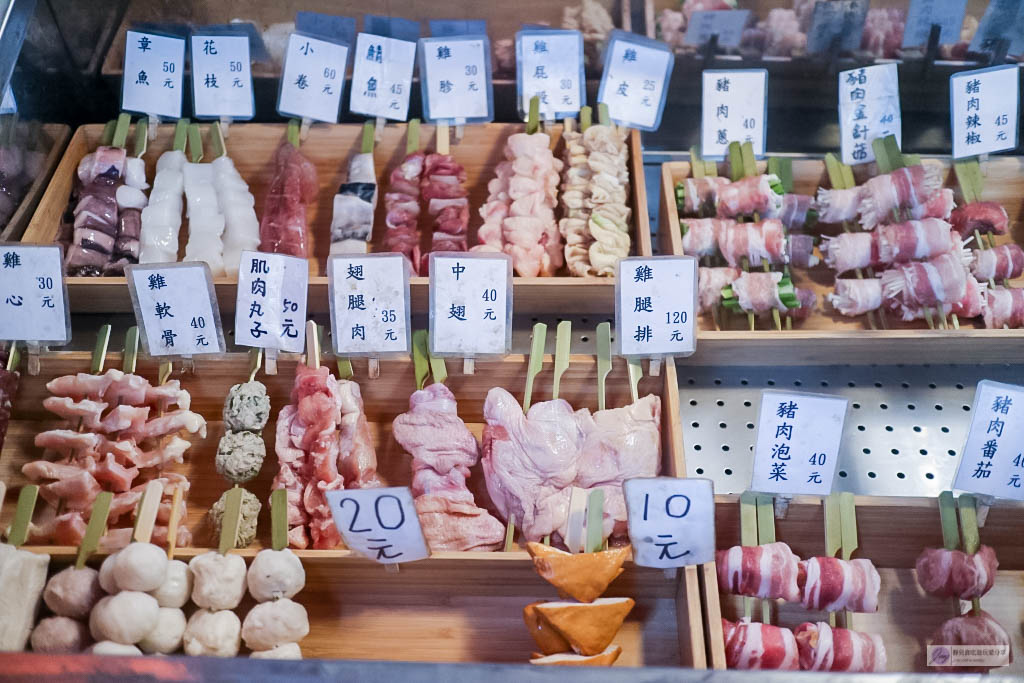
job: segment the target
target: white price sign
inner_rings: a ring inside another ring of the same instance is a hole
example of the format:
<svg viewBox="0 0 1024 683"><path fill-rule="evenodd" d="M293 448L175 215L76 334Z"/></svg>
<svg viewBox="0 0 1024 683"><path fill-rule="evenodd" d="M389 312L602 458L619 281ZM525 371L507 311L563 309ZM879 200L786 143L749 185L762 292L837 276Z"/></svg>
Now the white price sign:
<svg viewBox="0 0 1024 683"><path fill-rule="evenodd" d="M541 118L547 120L576 116L586 99L582 33L574 30L523 30L516 34L517 85L519 96L519 112L524 118L528 114L530 100L535 96L539 97Z"/></svg>
<svg viewBox="0 0 1024 683"><path fill-rule="evenodd" d="M420 38L419 55L421 86L425 118L432 122L485 122L493 120L493 101L491 77L490 44L485 35Z"/></svg>
<svg viewBox="0 0 1024 683"><path fill-rule="evenodd" d="M1018 142L1019 94L1019 70L1017 65L1007 65L957 73L950 77L951 125L954 158L957 159L1016 148Z"/></svg>
<svg viewBox="0 0 1024 683"><path fill-rule="evenodd" d="M0 244L0 299L0 340L26 341L65 344L71 340L70 321L62 264L62 249L57 246L38 246L14 244Z"/></svg>
<svg viewBox="0 0 1024 683"><path fill-rule="evenodd" d="M357 38L354 56L353 81L350 97L350 111L364 115L402 121L407 120L413 69L415 61L416 43L364 33L360 33Z"/></svg>
<svg viewBox="0 0 1024 683"><path fill-rule="evenodd" d="M155 357L203 355L224 353L225 348L220 317L209 268L205 262L127 265L126 273L136 319L142 331L143 346L148 355Z"/></svg>
<svg viewBox="0 0 1024 683"><path fill-rule="evenodd" d="M201 118L212 118L251 119L254 114L254 102L251 70L249 37L241 35L210 35L196 34L191 37L191 48L193 103L195 116Z"/></svg>
<svg viewBox="0 0 1024 683"><path fill-rule="evenodd" d="M898 144L902 145L902 127L897 64L891 63L843 71L838 74L838 88L842 162L851 165L874 161L875 157L871 144L874 139L894 135Z"/></svg>
<svg viewBox="0 0 1024 683"><path fill-rule="evenodd" d="M327 491L326 495L336 526L348 547L381 564L394 564L425 559L430 555L419 521L409 487L387 487L383 488Z"/></svg>
<svg viewBox="0 0 1024 683"><path fill-rule="evenodd" d="M1024 387L983 380L977 386L973 407L971 426L963 450L954 483L954 489L1001 498L1024 500L1024 420L1017 419L1024 411Z"/></svg>
<svg viewBox="0 0 1024 683"><path fill-rule="evenodd" d="M715 508L712 483L710 479L658 477L628 479L622 484L627 507L629 535L634 554L634 562L641 567L668 568L701 564L715 560Z"/></svg>
<svg viewBox="0 0 1024 683"><path fill-rule="evenodd" d="M848 402L846 399L826 395L764 391L761 400L752 476L750 489L759 492L791 495L796 494L829 495L832 489Z"/></svg>
<svg viewBox="0 0 1024 683"><path fill-rule="evenodd" d="M731 142L751 142L756 156L761 157L765 152L767 73L766 69L744 69L740 70L703 70L702 82L701 151L706 158L721 159L725 157Z"/></svg>
<svg viewBox="0 0 1024 683"><path fill-rule="evenodd" d="M234 327L234 341L241 345L300 353L304 350L307 302L308 260L281 254L243 251L240 260Z"/></svg>
<svg viewBox="0 0 1024 683"><path fill-rule="evenodd" d="M181 118L181 109L185 46L185 39L156 34L127 30L122 81L122 110L145 114L154 114L174 119Z"/></svg>
<svg viewBox="0 0 1024 683"><path fill-rule="evenodd" d="M329 290L334 350L336 354L347 356L378 356L390 354L409 354L411 350L410 299L410 264L402 254L385 254L353 255L337 255L330 257L328 265Z"/></svg>
<svg viewBox="0 0 1024 683"><path fill-rule="evenodd" d="M695 353L696 341L695 317L697 292L697 259L689 256L662 256L658 257L636 257L619 260L616 278L616 326L622 355L636 357L675 356L687 356Z"/></svg>
<svg viewBox="0 0 1024 683"><path fill-rule="evenodd" d="M338 118L347 65L349 49L348 45L331 42L292 32L289 38L280 86L278 109L280 114L336 124Z"/></svg>
<svg viewBox="0 0 1024 683"><path fill-rule="evenodd" d="M511 344L512 314L512 266L510 257L504 254L432 253L429 260L430 286L430 350L433 355L469 357L479 355L507 354Z"/></svg>
<svg viewBox="0 0 1024 683"><path fill-rule="evenodd" d="M968 0L910 0L902 43L902 48L927 46L933 24L940 26L939 45L953 45L959 41L962 26Z"/></svg>
<svg viewBox="0 0 1024 683"><path fill-rule="evenodd" d="M674 64L674 56L671 50L663 43L620 30L614 30L610 35L610 41L606 50L605 64L597 100L607 104L610 117L616 124L650 131L659 128L665 104L668 83Z"/></svg>

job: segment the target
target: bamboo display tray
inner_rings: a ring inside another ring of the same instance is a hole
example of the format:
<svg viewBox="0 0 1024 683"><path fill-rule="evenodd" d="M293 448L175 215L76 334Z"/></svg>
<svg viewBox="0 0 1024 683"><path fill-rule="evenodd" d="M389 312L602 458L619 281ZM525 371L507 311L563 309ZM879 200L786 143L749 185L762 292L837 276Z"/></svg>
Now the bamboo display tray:
<svg viewBox="0 0 1024 683"><path fill-rule="evenodd" d="M21 238L45 192L61 158L71 133L70 126L63 124L49 123L41 125L40 130L43 146L47 150L42 172L33 181L21 202L9 221L0 231L0 241L16 241Z"/></svg>
<svg viewBox="0 0 1024 683"><path fill-rule="evenodd" d="M309 230L307 237L311 252L308 309L310 313L329 313L326 267L330 244L330 225L335 190L347 175L348 158L359 151L363 126L346 124L315 124L300 149L316 165L320 189L316 203L307 211ZM563 268L559 277L514 278L514 313L596 313L614 310L614 277L570 277ZM477 211L488 195L487 186L502 155L507 136L524 130L521 124L466 125L462 140L451 146L453 157L465 166L470 205L469 245L476 244L476 229L483 223ZM53 244L66 207L79 160L97 147L104 126L90 123L77 129L22 240L29 243ZM255 198L257 215L262 213L265 197L273 172L273 154L287 132L285 124L236 124L231 126L225 146ZM68 277L67 281L71 310L76 313L105 313L132 312L131 303L124 277ZM651 255L651 242L639 131L632 130L629 137L631 178L642 180L631 183L632 221L632 255ZM387 125L374 151L381 196L386 191L388 176L405 155L405 125ZM163 124L146 152L147 178L152 183L157 158L172 146L173 126ZM221 310L233 311L236 299L236 279L232 277L214 278ZM414 277L410 279L413 312L426 312L428 305L428 277ZM380 200L377 207L371 251L381 249L386 228L384 202ZM434 149L434 126L421 126L421 148ZM561 150L561 125L549 128L557 155ZM423 210L420 226L429 245L431 218ZM179 259L183 254L188 234L185 220L180 235ZM206 150L210 149L208 126L202 126Z"/></svg>
<svg viewBox="0 0 1024 683"><path fill-rule="evenodd" d="M771 318L759 318L756 331L747 330L745 315L723 315L723 330L715 330L710 316L699 316L697 353L688 360L701 364L760 365L767 356L777 365L856 363L1005 363L1020 359L1024 330L985 329L980 318L960 320L960 329L929 329L925 321L903 322L891 313L885 313L886 329L869 330L866 316L846 317L834 312L823 297L834 289L834 272L822 262L810 269L792 268L793 284L813 291L818 296L815 311L807 320L793 322L793 330L778 331L771 328ZM1013 240L1024 243L1024 157L995 157L980 164L985 181L982 200L1000 202L1007 210L1011 223L1009 235L995 237L997 243ZM659 241L660 253L682 254L680 219L675 200L675 184L690 176L690 162L667 162L662 165ZM814 195L819 187L829 187L824 160L802 157L793 159L793 192ZM925 158L923 163L942 167L945 187L957 187L949 158ZM863 166L855 168L858 185L870 177ZM719 163L719 175L726 175L726 165ZM1012 281L1012 286L1024 285L1024 278ZM759 161L759 172L765 172L766 162Z"/></svg>
<svg viewBox="0 0 1024 683"><path fill-rule="evenodd" d="M882 578L878 613L855 613L853 629L881 635L886 647L889 672L930 671L925 661L925 643L942 621L958 615L957 601L926 595L917 583L914 564L922 549L944 547L937 498L891 498L859 496L855 497L859 546L853 557L872 559ZM997 675L1022 674L1024 667L1020 654L1024 645L1024 633L1021 629L1021 586L1024 579L1024 550L1019 539L1019 521L1024 504L999 500L988 512L984 525L980 530L981 542L994 548L1000 563L994 588L981 599L982 607L1001 623L1010 636L1015 658L1011 666L993 670ZM826 554L823 499L796 495L789 504L784 516L775 518L776 540L786 542L800 558ZM743 615L743 597L718 593L714 569L703 587L705 617L708 628L709 667L725 668L721 628L715 628L721 616L734 621ZM717 495L716 500L716 545L720 550L739 544L740 508L738 495ZM828 621L827 613L806 610L798 603L772 602L777 625L793 628L805 621ZM760 606L755 606L755 614L760 614Z"/></svg>
<svg viewBox="0 0 1024 683"><path fill-rule="evenodd" d="M525 550L506 552L440 552L423 561L403 565L394 573L345 549L297 551L307 569L307 587L297 597L310 611L311 633L302 643L306 657L357 658L432 661L489 661L526 662L535 647L522 621L522 607L536 599L556 599L557 592L536 574ZM704 665L704 645L696 567L669 578L663 571L636 567L630 562L608 594L632 596L638 602L616 641L623 646L622 665ZM216 546L204 513L229 485L214 469L214 453L224 429L221 419L222 404L230 386L247 379L248 355L233 354L215 359L195 360L193 372L173 374L192 395L192 409L208 419L207 439L194 439L183 464L172 468L190 477L187 525L193 532L195 547L180 547L175 556L185 560ZM0 478L9 488L3 519L10 521L19 488L26 483L20 466L43 455L33 444L35 434L57 423L42 407L46 382L59 375L89 371L90 353L61 352L43 355L39 376L23 375L0 462ZM393 486L411 482L411 459L391 437L390 422L407 408L407 399L415 387L412 360L380 360L380 378L368 380L366 360L355 365L382 476ZM510 356L501 361L477 361L475 375L451 374L446 382L459 400L459 414L478 438L483 427L482 407L488 389L501 385L521 397L528 362L525 356ZM264 503L256 543L237 552L249 558L269 542L270 518L266 503L277 467L273 448L276 414L289 400L297 357L284 354L279 360L279 375L257 377L266 384L272 404L272 417L263 434L269 453L259 476L245 485ZM662 475L681 476L685 473L675 368L668 362L661 376L641 379L639 394L655 393L662 398ZM573 356L560 382L560 395L577 408L597 409L597 362L592 356ZM607 382L607 406L619 407L631 401L626 362L616 357ZM551 357L536 380L533 395L536 402L552 395ZM480 465L475 466L469 484L480 505L490 506ZM75 547L35 546L30 549L49 553L58 564L74 561ZM140 359L137 373L156 381L157 362ZM106 367L120 367L120 353L110 353Z"/></svg>

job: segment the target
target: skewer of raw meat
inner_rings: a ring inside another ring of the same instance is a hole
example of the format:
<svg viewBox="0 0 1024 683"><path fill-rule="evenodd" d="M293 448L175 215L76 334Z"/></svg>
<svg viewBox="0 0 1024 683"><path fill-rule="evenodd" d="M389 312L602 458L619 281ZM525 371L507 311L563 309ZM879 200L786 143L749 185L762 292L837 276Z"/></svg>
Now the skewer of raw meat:
<svg viewBox="0 0 1024 683"><path fill-rule="evenodd" d="M613 276L619 260L628 256L631 248L630 223L632 212L628 202L630 180L628 166L629 150L626 143L628 129L616 127L610 120L607 106L602 102L598 107L600 124L591 126L583 132L583 145L588 154L587 162L591 173L590 198L591 212L589 222L589 229L594 241L589 248L591 271L598 276Z"/></svg>
<svg viewBox="0 0 1024 683"><path fill-rule="evenodd" d="M172 149L162 154L156 163L156 173L147 206L142 210L139 263L153 263L176 262L179 245L179 232L182 220L184 182L183 169L186 162L184 151L187 139L188 119L180 119L176 125Z"/></svg>
<svg viewBox="0 0 1024 683"><path fill-rule="evenodd" d="M880 587L880 577L872 562L866 559L843 560L833 557L814 557L799 562L799 572L797 580L801 593L800 601L805 608L813 610L835 611L874 612L878 610L878 595Z"/></svg>
<svg viewBox="0 0 1024 683"><path fill-rule="evenodd" d="M1012 646L1010 638L1005 629L986 611L980 610L976 613L970 612L943 622L929 640L930 644L949 647L964 646L1001 646L1010 650L1010 659L1012 663ZM960 666L935 667L937 671L964 673L984 673L998 666L978 666L974 667Z"/></svg>
<svg viewBox="0 0 1024 683"><path fill-rule="evenodd" d="M826 263L839 274L852 270L932 258L960 248L962 244L958 235L952 231L949 224L939 219L931 218L878 226L874 232L852 232L825 239L822 245Z"/></svg>
<svg viewBox="0 0 1024 683"><path fill-rule="evenodd" d="M694 176L689 177L679 183L676 188L677 205L682 215L698 217L712 215L716 212L719 191L730 182L727 178L720 176L705 176L699 178Z"/></svg>
<svg viewBox="0 0 1024 683"><path fill-rule="evenodd" d="M186 245L183 262L203 262L207 263L214 277L224 276L224 268L222 235L225 228L225 219L214 184L214 169L211 163L201 163L203 155L201 135L197 123L189 126L189 139L192 161L183 166L183 181L186 204L186 215L188 219L188 241Z"/></svg>
<svg viewBox="0 0 1024 683"><path fill-rule="evenodd" d="M89 276L99 276L110 262L114 251L118 222L117 190L124 182L126 153L123 147L101 145L96 151L85 156L79 164L77 179L80 184L79 198L73 210L73 221L68 250L65 256L65 268L68 275Z"/></svg>
<svg viewBox="0 0 1024 683"><path fill-rule="evenodd" d="M306 208L315 201L318 191L316 167L298 149L298 123L293 119L289 124L287 140L281 142L274 156L274 172L268 191L260 224L260 251L286 254L307 259L309 255L306 236L307 225Z"/></svg>
<svg viewBox="0 0 1024 683"><path fill-rule="evenodd" d="M911 210L925 203L941 189L941 176L939 170L935 167L918 164L896 169L892 173L878 175L868 180L863 186L859 201L859 210L864 228L870 230L887 220L895 211Z"/></svg>
<svg viewBox="0 0 1024 683"><path fill-rule="evenodd" d="M436 152L426 155L420 189L423 200L428 201L427 210L433 221L430 248L421 256L420 274L428 273L429 253L435 251L442 252L447 251L458 252L467 250L467 236L469 217L468 191L465 187L466 174L463 166L456 162L450 152L448 125L443 123L437 126Z"/></svg>
<svg viewBox="0 0 1024 683"><path fill-rule="evenodd" d="M988 288L985 293L986 301L984 312L984 320L986 328L993 329L1009 328L1016 329L1024 326L1024 289L1005 287Z"/></svg>
<svg viewBox="0 0 1024 683"><path fill-rule="evenodd" d="M104 275L123 275L125 265L139 263L142 212L148 203L144 190L149 188L145 173L145 164L142 158L146 150L148 125L146 119L141 119L136 123L135 156L126 158L125 169L125 183L117 188L115 195L118 207L118 223L112 256L113 260L104 269Z"/></svg>
<svg viewBox="0 0 1024 683"><path fill-rule="evenodd" d="M924 591L939 598L950 598L955 597L962 600L970 600L982 597L992 588L999 562L992 547L981 545L975 553L969 554L959 550L929 548L924 550L915 563L917 581Z"/></svg>
<svg viewBox="0 0 1024 683"><path fill-rule="evenodd" d="M386 250L403 254L411 261L413 272L419 276L421 267L420 246L420 232L418 226L420 211L420 182L423 171L425 155L419 151L419 119L413 119L408 123L407 134L406 156L399 165L392 170L389 177L389 186L384 196L386 216L385 221L387 229L384 238L384 245Z"/></svg>
<svg viewBox="0 0 1024 683"><path fill-rule="evenodd" d="M735 218L757 214L764 218L772 218L778 214L783 204L783 188L777 175L770 174L748 176L721 187L718 192L717 211L718 218Z"/></svg>
<svg viewBox="0 0 1024 683"><path fill-rule="evenodd" d="M823 622L805 622L795 629L794 634L798 648L800 669L808 671L847 672L868 673L885 671L887 660L885 647L881 636L840 628L834 628Z"/></svg>
<svg viewBox="0 0 1024 683"><path fill-rule="evenodd" d="M589 248L594 241L589 229L590 205L590 186L593 175L587 161L587 151L583 144L583 130L576 130L573 119L567 118L564 124L563 139L565 144L563 161L564 167L560 197L563 217L559 220L559 231L565 241L565 260L570 273L579 276L587 276L591 270ZM581 122L590 117L588 106L586 116L581 109ZM585 129L582 122L581 129Z"/></svg>
<svg viewBox="0 0 1024 683"><path fill-rule="evenodd" d="M727 668L745 670L799 670L799 656L797 642L792 631L789 629L751 621L747 618L734 622L723 619L722 624Z"/></svg>
<svg viewBox="0 0 1024 683"><path fill-rule="evenodd" d="M743 272L732 284L722 290L723 305L731 310L747 312L757 316L774 310L783 313L791 314L798 318L807 317L814 305L817 296L809 290L794 287L791 280L779 272Z"/></svg>
<svg viewBox="0 0 1024 683"><path fill-rule="evenodd" d="M978 249L972 250L972 260L970 264L971 274L979 281L1009 280L1019 277L1024 271L1024 250L1015 243L1009 243L986 249Z"/></svg>
<svg viewBox="0 0 1024 683"><path fill-rule="evenodd" d="M364 124L361 151L351 157L348 164L347 181L341 184L334 198L331 228L331 254L368 253L378 195L377 182L373 156L374 136L374 123L368 122Z"/></svg>
<svg viewBox="0 0 1024 683"><path fill-rule="evenodd" d="M254 207L254 197L227 152L222 130L219 122L215 122L212 127L215 159L211 162L213 173L213 184L216 191L220 210L224 217L224 230L222 238L224 270L229 275L237 275L242 251L255 251L260 244L259 223Z"/></svg>
<svg viewBox="0 0 1024 683"><path fill-rule="evenodd" d="M716 552L716 562L719 590L729 593L767 599L780 599L792 602L800 598L798 583L799 559L785 542L776 542L757 546L737 546Z"/></svg>
<svg viewBox="0 0 1024 683"><path fill-rule="evenodd" d="M1009 217L1004 207L996 202L984 201L975 201L963 205L953 210L950 219L953 228L965 239L976 233L1001 235L1006 234L1009 228Z"/></svg>
<svg viewBox="0 0 1024 683"><path fill-rule="evenodd" d="M962 300L966 294L967 279L970 279L966 267L970 257L959 251L948 252L924 262L914 262L896 266L882 273L881 282L885 298L893 300L902 310L933 307Z"/></svg>

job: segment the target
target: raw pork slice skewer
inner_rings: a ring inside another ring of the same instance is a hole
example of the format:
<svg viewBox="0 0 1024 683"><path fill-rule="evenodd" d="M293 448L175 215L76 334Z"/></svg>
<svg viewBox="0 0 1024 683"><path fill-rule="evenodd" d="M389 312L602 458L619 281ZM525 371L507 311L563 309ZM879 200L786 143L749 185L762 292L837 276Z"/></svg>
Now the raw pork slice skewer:
<svg viewBox="0 0 1024 683"><path fill-rule="evenodd" d="M801 591L801 602L805 608L815 610L835 611L846 610L857 612L877 612L880 583L879 574L869 559L858 559L847 561L832 557L815 557L800 562L798 581Z"/></svg>
<svg viewBox="0 0 1024 683"><path fill-rule="evenodd" d="M928 259L961 247L960 238L952 233L950 224L940 219L930 218L918 221L914 220L902 223L883 225L877 227L879 260L883 264L899 263L921 259Z"/></svg>
<svg viewBox="0 0 1024 683"><path fill-rule="evenodd" d="M1009 227L1009 220L1007 212L1003 206L995 202L972 202L959 207L952 211L950 218L953 228L965 239L973 235L975 231L985 234L1006 234Z"/></svg>
<svg viewBox="0 0 1024 683"><path fill-rule="evenodd" d="M1009 659L1012 663L1012 643L1006 631L989 613L982 610L979 614L967 613L945 621L930 638L929 644L950 647L967 645L972 646L1005 646L1009 651ZM938 671L964 673L983 673L997 666L967 667L963 666L934 667Z"/></svg>
<svg viewBox="0 0 1024 683"><path fill-rule="evenodd" d="M743 670L799 670L799 654L796 640L791 630L744 619L738 622L731 622L723 619L722 624L727 668Z"/></svg>
<svg viewBox="0 0 1024 683"><path fill-rule="evenodd" d="M723 222L719 224L717 235L718 248L728 264L733 267L740 266L744 258L748 259L750 267L760 267L763 261L772 264L783 264L788 262L787 238L783 224L777 219L766 219L755 223Z"/></svg>
<svg viewBox="0 0 1024 683"><path fill-rule="evenodd" d="M856 221L860 208L861 187L838 189L819 189L816 201L816 206L818 213L818 221L831 224Z"/></svg>
<svg viewBox="0 0 1024 683"><path fill-rule="evenodd" d="M286 254L308 259L309 253L306 238L307 223L306 208L315 201L318 191L316 167L287 139L279 145L274 157L274 173L268 191L260 224L260 251Z"/></svg>
<svg viewBox="0 0 1024 683"><path fill-rule="evenodd" d="M1012 329L1016 329L1024 326L1024 289L1017 288L998 287L989 289L985 292L986 300L986 305L984 309L984 319L986 328L995 329L1006 327Z"/></svg>
<svg viewBox="0 0 1024 683"><path fill-rule="evenodd" d="M718 252L718 235L727 232L727 226L732 227L737 223L731 219L703 218L691 218L683 220L681 224L684 231L682 237L682 245L684 254L697 257L711 256Z"/></svg>
<svg viewBox="0 0 1024 683"><path fill-rule="evenodd" d="M700 216L714 213L718 200L718 192L731 182L726 178L718 176L706 176L702 178L687 177L682 183L683 205L681 210L685 215Z"/></svg>
<svg viewBox="0 0 1024 683"><path fill-rule="evenodd" d="M722 289L733 284L742 272L739 268L723 267L700 267L698 271L698 299L699 313L703 314L712 311L714 307L720 303L722 294Z"/></svg>
<svg viewBox="0 0 1024 683"><path fill-rule="evenodd" d="M824 622L806 622L795 628L794 635L798 646L800 669L807 671L847 672L868 673L885 671L887 660L885 647L881 636L839 628L833 628Z"/></svg>
<svg viewBox="0 0 1024 683"><path fill-rule="evenodd" d="M876 176L870 179L863 185L859 209L864 229L870 230L890 217L893 211L909 210L926 203L941 188L941 175L939 169L933 166L915 165L898 169L890 173Z"/></svg>
<svg viewBox="0 0 1024 683"><path fill-rule="evenodd" d="M972 250L972 260L970 268L972 274L978 281L1001 280L1014 279L1024 273L1024 250L1015 243L1008 243L988 249L980 249Z"/></svg>
<svg viewBox="0 0 1024 683"><path fill-rule="evenodd" d="M982 597L992 588L999 563L994 550L990 546L981 545L976 553L969 554L956 550L929 548L924 550L918 558L915 565L918 583L928 594L942 598L956 597L962 600L970 600Z"/></svg>
<svg viewBox="0 0 1024 683"><path fill-rule="evenodd" d="M757 214L762 218L771 218L777 216L783 205L783 194L779 178L771 173L762 175L750 176L721 187L718 192L717 216L721 218L735 218Z"/></svg>
<svg viewBox="0 0 1024 683"><path fill-rule="evenodd" d="M798 576L798 558L785 543L777 542L758 546L737 546L716 552L716 560L719 588L722 592L768 599L781 599L792 602L799 599Z"/></svg>

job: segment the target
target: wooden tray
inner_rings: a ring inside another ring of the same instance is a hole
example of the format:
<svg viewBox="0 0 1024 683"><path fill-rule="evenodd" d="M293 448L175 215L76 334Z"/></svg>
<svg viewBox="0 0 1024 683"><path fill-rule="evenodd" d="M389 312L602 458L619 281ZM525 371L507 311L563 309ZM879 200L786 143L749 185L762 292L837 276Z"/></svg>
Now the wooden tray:
<svg viewBox="0 0 1024 683"><path fill-rule="evenodd" d="M886 314L887 329L870 330L865 316L850 318L835 313L823 299L834 287L834 272L822 263L811 269L792 268L794 284L813 290L817 296L816 311L808 319L794 323L794 330L780 332L770 328L770 318L758 318L758 329L753 332L746 329L746 316L731 315L725 316L722 330L715 330L710 315L700 316L697 353L688 360L701 364L761 365L767 355L777 365L853 363L995 363L1010 362L1021 357L1024 330L986 330L980 318L960 321L960 330L929 329L925 321L901 322L893 314ZM1014 240L1024 245L1024 157L992 157L981 165L986 182L982 200L999 202L1007 209L1011 221L1010 234L996 238L997 242ZM661 253L682 254L680 220L675 201L675 184L690 175L690 163L685 161L663 163L661 183L659 245ZM794 192L814 195L818 187L829 187L824 160L802 157L793 159ZM927 158L922 163L941 166L947 187L957 187L948 158ZM870 177L865 166L855 168L858 184ZM726 165L720 164L719 175L726 175ZM760 172L766 172L763 160L758 166ZM1020 287L1024 279L1017 279L1012 285Z"/></svg>
<svg viewBox="0 0 1024 683"><path fill-rule="evenodd" d="M522 621L521 608L531 600L556 597L555 591L536 575L526 552L443 552L421 562L402 565L397 575L345 549L297 551L307 567L308 583L300 598L310 611L313 632L302 644L307 656L440 661L526 661L533 645ZM625 650L620 663L629 665L680 664L703 667L704 647L695 567L670 579L663 571L643 569L628 563L626 573L612 585L610 594L632 596L639 602L618 640ZM213 459L223 428L221 417L223 398L232 384L246 380L247 355L233 354L217 360L196 360L193 373L174 372L192 396L192 409L208 418L208 438L194 440L183 465L173 467L190 478L187 525L193 531L196 547L181 548L176 555L184 559L206 551L213 541L204 513L229 485L215 471ZM40 404L47 394L44 384L55 376L89 370L89 353L63 352L42 356L40 375L23 377L0 462L0 478L10 489L2 519L10 520L17 491L25 482L20 466L43 455L33 444L34 435L56 423ZM380 361L380 378L369 381L365 362L355 364L382 474L390 484L407 485L411 479L411 460L391 436L390 422L407 408L407 398L414 388L412 361ZM527 363L525 356L510 356L500 361L477 361L476 375L451 374L447 383L460 401L460 414L477 437L481 433L483 400L491 386L503 386L521 397ZM662 397L663 475L676 476L685 473L675 367L668 362L661 377L644 377L639 393L656 393ZM272 419L263 433L269 454L260 476L245 486L265 502L277 467L273 449L276 414L288 402L297 358L288 354L279 359L279 375L262 377L272 401ZM561 380L561 396L577 407L596 409L596 358L575 355ZM608 406L622 406L631 400L625 361L617 357L607 383ZM250 558L269 540L269 511L264 504L257 541L239 553ZM551 358L534 385L535 400L551 396ZM479 464L469 482L480 505L490 505ZM58 562L72 561L74 547L38 546L31 549L50 553ZM158 364L140 359L138 374L155 379ZM120 367L120 354L110 353L107 367Z"/></svg>
<svg viewBox="0 0 1024 683"><path fill-rule="evenodd" d="M40 129L43 145L47 150L42 172L36 177L16 210L7 224L0 231L0 241L18 241L25 231L46 189L62 155L71 133L70 126L63 124L42 124Z"/></svg>
<svg viewBox="0 0 1024 683"><path fill-rule="evenodd" d="M859 547L854 556L873 560L882 578L878 613L854 615L854 629L881 635L886 645L889 672L930 671L925 662L925 643L941 622L959 614L955 601L926 595L917 584L914 568L916 558L925 547L943 547L937 498L891 498L856 496ZM983 543L994 548L1000 561L995 587L982 598L982 605L1008 630L1015 653L1013 664L995 671L998 675L1022 674L1024 664L1018 656L1024 646L1024 635L1020 629L1021 583L1024 579L1024 550L1019 541L1019 520L1024 504L1001 501L990 509L980 535ZM800 558L825 554L824 507L820 498L797 495L789 505L784 518L775 518L777 540L786 542ZM720 649L721 633L714 630L718 615L734 620L743 615L742 597L717 593L717 580L708 581L703 597L708 627L709 661L714 668L724 668L724 651ZM739 544L739 496L720 495L716 497L716 541L719 549ZM827 621L827 613L805 610L798 604L778 603L776 624L792 628L805 621Z"/></svg>
<svg viewBox="0 0 1024 683"><path fill-rule="evenodd" d="M316 204L309 209L310 276L308 306L310 313L329 313L326 270L334 192L347 174L348 158L359 150L362 126L342 124L313 126L301 150L317 167L320 190ZM580 277L565 276L514 279L515 313L596 313L614 310L614 278ZM466 168L470 205L469 245L476 244L476 230L482 222L477 210L487 198L487 185L502 158L506 137L523 129L519 124L466 125L463 140L451 146L453 155ZM97 147L104 126L90 123L77 130L22 240L28 243L53 243L66 206L79 160ZM273 154L285 135L285 124L237 124L230 126L227 150L256 199L257 214L262 213L264 200L273 171ZM75 313L132 312L124 277L67 278L71 309ZM388 174L405 155L405 125L387 125L375 149L378 180L386 190ZM643 182L631 182L633 215L633 255L651 255L651 240L645 187ZM152 182L157 158L173 144L173 126L163 125L145 154L148 180ZM236 298L236 280L232 276L214 279L222 310L233 311ZM428 305L428 278L414 276L410 284L414 312L426 312ZM630 133L630 174L633 179L643 179L642 149L638 130ZM371 251L381 249L386 228L384 202L379 200ZM421 145L433 147L434 126L421 127ZM561 144L561 126L553 126L550 132L555 146ZM421 226L429 240L430 218L425 211L421 215ZM183 256L188 230L182 228L179 257ZM204 141L210 136L203 125Z"/></svg>

